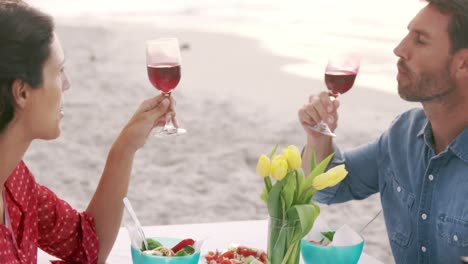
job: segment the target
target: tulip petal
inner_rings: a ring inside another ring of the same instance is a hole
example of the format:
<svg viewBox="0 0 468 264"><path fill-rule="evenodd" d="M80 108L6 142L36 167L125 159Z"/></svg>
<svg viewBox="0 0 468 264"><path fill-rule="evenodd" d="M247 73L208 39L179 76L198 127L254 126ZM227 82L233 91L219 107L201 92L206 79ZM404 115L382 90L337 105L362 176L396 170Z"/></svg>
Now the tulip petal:
<svg viewBox="0 0 468 264"><path fill-rule="evenodd" d="M288 164L285 157L282 155L278 155L274 157L274 158L271 165L271 176L277 180L279 181L283 179L286 175L288 170Z"/></svg>
<svg viewBox="0 0 468 264"><path fill-rule="evenodd" d="M269 158L265 155L264 154L260 156L258 161L256 171L258 175L262 177L266 177L270 175L270 172L271 166Z"/></svg>
<svg viewBox="0 0 468 264"><path fill-rule="evenodd" d="M347 176L348 172L345 168L345 164L342 164L331 169L326 172L319 175L315 177L313 181L313 185L316 190L321 190L325 188L332 187L336 185L340 182Z"/></svg>
<svg viewBox="0 0 468 264"><path fill-rule="evenodd" d="M294 170L302 166L302 161L300 153L297 147L291 145L287 147L289 148L283 149L283 153L286 158L290 168Z"/></svg>

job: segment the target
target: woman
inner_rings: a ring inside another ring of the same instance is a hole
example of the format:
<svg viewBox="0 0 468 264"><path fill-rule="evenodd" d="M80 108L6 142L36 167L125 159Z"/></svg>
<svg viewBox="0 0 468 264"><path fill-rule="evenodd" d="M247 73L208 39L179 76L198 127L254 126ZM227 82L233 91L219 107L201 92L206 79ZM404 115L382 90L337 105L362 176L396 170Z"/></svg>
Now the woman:
<svg viewBox="0 0 468 264"><path fill-rule="evenodd" d="M22 159L30 144L35 139L56 139L60 134L60 122L63 116L62 105L63 92L71 87L64 71L64 55L59 39L55 33L52 18L20 1L0 0L0 183L3 187L0 202L0 263L37 263L37 247L67 262L78 263L104 263L112 247L121 223L123 207L122 199L126 195L134 156L136 151L143 146L153 127L160 124L170 112L172 103L169 98L159 96L144 101L116 139L109 152L106 164L100 182L94 195L85 212L79 213L45 187L38 184Z"/></svg>

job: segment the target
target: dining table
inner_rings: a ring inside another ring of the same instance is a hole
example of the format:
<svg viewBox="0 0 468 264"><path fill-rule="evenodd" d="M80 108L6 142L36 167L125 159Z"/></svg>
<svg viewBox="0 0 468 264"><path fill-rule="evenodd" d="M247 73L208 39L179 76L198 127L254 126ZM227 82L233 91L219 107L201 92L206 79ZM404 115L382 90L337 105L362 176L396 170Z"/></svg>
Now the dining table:
<svg viewBox="0 0 468 264"><path fill-rule="evenodd" d="M267 245L268 220L246 220L242 221L215 222L207 223L198 223L167 225L142 226L146 238L158 237L181 238L179 239L191 238L195 240L203 240L204 242L201 248L201 255L199 263L206 263L204 256L209 251L225 251L229 246L234 244L252 247L260 249L266 249ZM107 259L106 263L113 264L132 264L130 237L126 228L122 227L120 229L113 247ZM384 263L372 256L372 252L367 253L363 252L359 260L358 264L382 264ZM49 260L56 259L40 250L38 251L38 263L50 263ZM303 263L302 257L300 262Z"/></svg>

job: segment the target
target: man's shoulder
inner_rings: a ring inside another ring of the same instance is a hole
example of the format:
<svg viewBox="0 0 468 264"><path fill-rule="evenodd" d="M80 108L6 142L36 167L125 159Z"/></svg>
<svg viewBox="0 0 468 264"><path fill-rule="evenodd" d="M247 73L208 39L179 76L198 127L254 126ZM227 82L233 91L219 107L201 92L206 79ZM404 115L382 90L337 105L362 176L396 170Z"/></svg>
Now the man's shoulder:
<svg viewBox="0 0 468 264"><path fill-rule="evenodd" d="M427 118L423 109L421 108L413 108L399 115L395 118L394 123L404 123L423 122L427 122Z"/></svg>
<svg viewBox="0 0 468 264"><path fill-rule="evenodd" d="M422 108L414 108L402 113L396 117L391 126L390 131L397 130L401 132L405 131L411 134L415 133L416 134L420 132L426 125L428 121L425 113Z"/></svg>
<svg viewBox="0 0 468 264"><path fill-rule="evenodd" d="M399 119L409 119L413 120L420 119L427 119L424 111L422 108L416 107L417 108L413 108L402 113L396 118Z"/></svg>

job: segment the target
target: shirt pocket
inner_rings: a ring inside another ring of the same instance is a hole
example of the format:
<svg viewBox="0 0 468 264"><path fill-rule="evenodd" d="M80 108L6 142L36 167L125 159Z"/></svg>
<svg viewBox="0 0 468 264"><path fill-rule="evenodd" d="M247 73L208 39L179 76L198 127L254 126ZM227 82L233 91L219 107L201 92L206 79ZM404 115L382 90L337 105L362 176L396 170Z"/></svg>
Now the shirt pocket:
<svg viewBox="0 0 468 264"><path fill-rule="evenodd" d="M411 212L415 201L415 196L398 182L393 175L390 175L381 193L382 204L385 214L390 241L399 246L404 248L408 247L412 234L413 229L412 226Z"/></svg>
<svg viewBox="0 0 468 264"><path fill-rule="evenodd" d="M455 217L449 216L444 213L440 213L437 219L437 230L439 237L450 245L455 246L466 248L468 249L468 220L463 220Z"/></svg>

